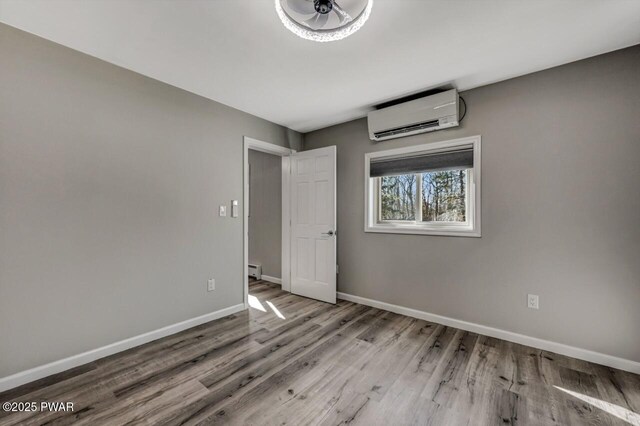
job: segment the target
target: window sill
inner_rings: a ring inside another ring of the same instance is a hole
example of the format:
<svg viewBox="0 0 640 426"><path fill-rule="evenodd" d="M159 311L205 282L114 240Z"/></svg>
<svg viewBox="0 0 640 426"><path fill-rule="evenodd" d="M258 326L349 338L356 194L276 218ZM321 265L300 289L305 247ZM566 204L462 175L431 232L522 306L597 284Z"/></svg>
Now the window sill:
<svg viewBox="0 0 640 426"><path fill-rule="evenodd" d="M466 237L473 237L478 238L482 236L480 230L467 227L453 226L454 227L440 226L436 227L430 226L403 225L397 224L388 224L365 225L365 232L374 233L408 234L419 235L447 236Z"/></svg>

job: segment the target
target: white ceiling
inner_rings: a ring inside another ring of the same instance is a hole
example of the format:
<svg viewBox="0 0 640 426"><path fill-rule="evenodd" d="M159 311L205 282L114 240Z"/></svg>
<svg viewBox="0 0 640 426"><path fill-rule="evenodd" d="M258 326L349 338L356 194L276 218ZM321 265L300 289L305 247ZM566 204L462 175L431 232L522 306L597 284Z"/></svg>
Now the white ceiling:
<svg viewBox="0 0 640 426"><path fill-rule="evenodd" d="M376 0L368 23L357 34L338 42L318 43L301 39L286 30L277 17L272 0L0 0L0 21L96 57L302 132L312 130L363 116L374 105L389 99L448 84L463 90L521 75L640 43L640 0Z"/></svg>

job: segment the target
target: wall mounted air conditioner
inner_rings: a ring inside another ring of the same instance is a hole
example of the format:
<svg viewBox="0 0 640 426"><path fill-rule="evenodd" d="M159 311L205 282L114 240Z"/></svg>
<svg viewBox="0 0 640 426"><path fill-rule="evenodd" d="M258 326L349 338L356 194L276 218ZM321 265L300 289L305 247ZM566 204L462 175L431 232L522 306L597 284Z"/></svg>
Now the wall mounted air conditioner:
<svg viewBox="0 0 640 426"><path fill-rule="evenodd" d="M412 135L458 126L459 122L459 98L457 90L454 89L373 111L368 114L368 125L370 140L380 141Z"/></svg>
<svg viewBox="0 0 640 426"><path fill-rule="evenodd" d="M261 265L255 264L249 264L248 267L248 275L255 278L258 280L262 279L261 278Z"/></svg>

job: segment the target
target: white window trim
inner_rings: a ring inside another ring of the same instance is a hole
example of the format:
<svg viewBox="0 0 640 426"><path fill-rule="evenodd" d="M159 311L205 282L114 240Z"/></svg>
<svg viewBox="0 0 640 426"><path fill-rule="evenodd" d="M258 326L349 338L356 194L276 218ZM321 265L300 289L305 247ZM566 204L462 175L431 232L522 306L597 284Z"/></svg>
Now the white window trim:
<svg viewBox="0 0 640 426"><path fill-rule="evenodd" d="M365 154L365 232L382 233L409 234L470 237L481 237L481 135L452 140L374 152ZM440 222L414 222L392 221L378 222L376 213L378 208L378 189L375 183L377 178L369 178L371 159L401 156L422 152L432 152L443 151L472 145L474 153L474 166L471 173L468 177L469 181L468 192L469 196L468 217L468 222L464 223Z"/></svg>

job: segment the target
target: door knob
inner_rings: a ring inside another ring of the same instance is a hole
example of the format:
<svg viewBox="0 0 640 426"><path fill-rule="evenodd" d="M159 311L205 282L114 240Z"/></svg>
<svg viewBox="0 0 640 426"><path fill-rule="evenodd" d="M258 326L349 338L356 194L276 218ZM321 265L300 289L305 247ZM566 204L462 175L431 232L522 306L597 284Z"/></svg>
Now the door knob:
<svg viewBox="0 0 640 426"><path fill-rule="evenodd" d="M323 235L333 236L335 234L333 230L329 230L328 232L324 233L321 234Z"/></svg>

